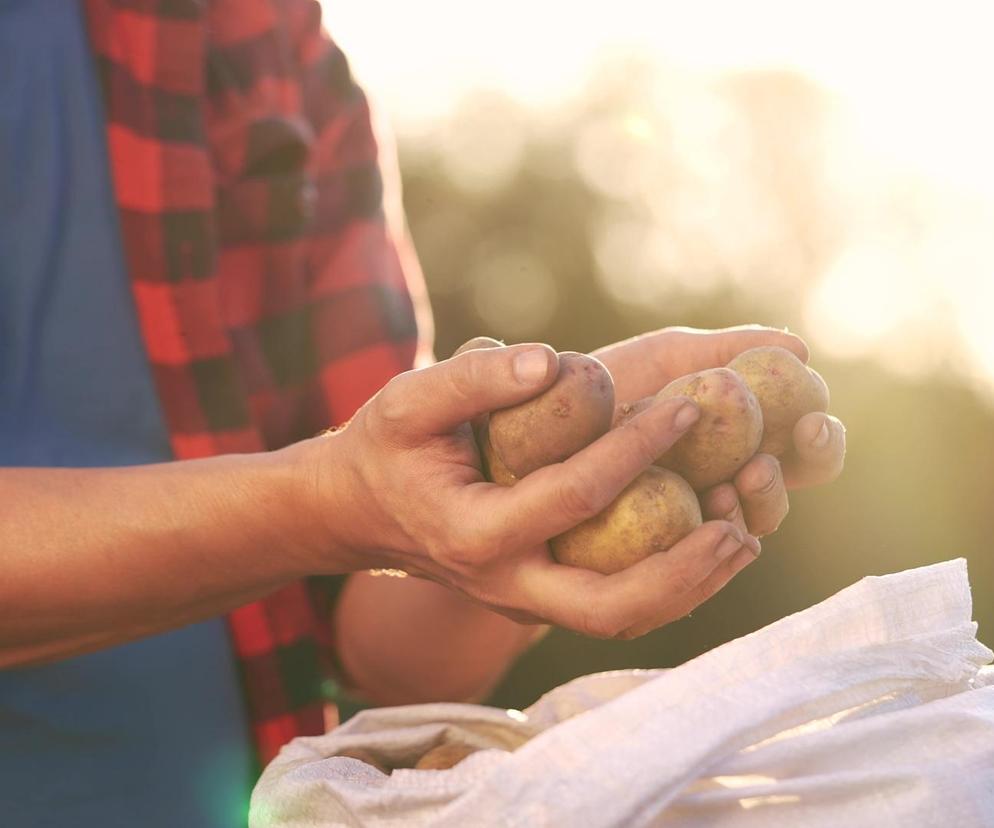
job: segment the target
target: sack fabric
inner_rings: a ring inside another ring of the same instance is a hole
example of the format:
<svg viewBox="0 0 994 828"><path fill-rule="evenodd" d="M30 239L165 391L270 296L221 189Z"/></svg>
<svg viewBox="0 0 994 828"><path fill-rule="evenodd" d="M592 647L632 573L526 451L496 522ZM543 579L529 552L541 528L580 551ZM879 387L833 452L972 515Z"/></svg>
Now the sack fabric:
<svg viewBox="0 0 994 828"><path fill-rule="evenodd" d="M733 826L737 828L793 826L989 826L994 824L994 669L986 667L994 653L977 641L965 560L961 559L891 575L868 577L823 602L669 670L628 671L585 676L556 689L523 713L471 705L435 704L366 711L325 736L295 739L266 769L252 797L250 828L316 828L320 826ZM485 747L448 771L418 771L409 767L427 748L450 739ZM360 746L396 769L389 777L362 762L336 754Z"/></svg>

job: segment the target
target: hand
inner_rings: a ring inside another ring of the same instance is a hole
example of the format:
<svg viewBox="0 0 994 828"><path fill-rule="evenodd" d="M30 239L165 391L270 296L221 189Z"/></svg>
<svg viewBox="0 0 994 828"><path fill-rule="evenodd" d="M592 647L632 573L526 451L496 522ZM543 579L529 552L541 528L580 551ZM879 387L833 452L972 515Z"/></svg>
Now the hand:
<svg viewBox="0 0 994 828"><path fill-rule="evenodd" d="M607 575L555 563L545 541L599 512L697 419L698 409L687 398L658 403L564 462L539 469L508 489L484 481L468 422L478 415L529 399L554 381L557 363L553 350L543 345L522 345L469 352L433 366L399 375L361 409L344 430L306 443L312 460L314 500L311 505L321 516L323 535L310 543L316 553L330 544L349 559L352 569L395 568L444 584L490 608L525 623L550 622L597 637L633 637L688 614L758 555L759 543L728 520L709 521L665 553L656 554L619 573Z"/></svg>
<svg viewBox="0 0 994 828"><path fill-rule="evenodd" d="M831 482L841 474L845 452L845 428L837 418L815 411L801 418L793 431L794 447L781 461L770 455L758 454L739 471L733 482L718 485L702 495L705 518L725 518L758 537L776 531L789 510L787 491ZM789 349L806 363L809 349L802 339L790 333L760 326L742 326L712 331L683 328L668 328L602 348L593 354L606 364L614 377L618 402L630 402L655 393L673 379L703 369L724 366L739 353L754 347L774 345Z"/></svg>

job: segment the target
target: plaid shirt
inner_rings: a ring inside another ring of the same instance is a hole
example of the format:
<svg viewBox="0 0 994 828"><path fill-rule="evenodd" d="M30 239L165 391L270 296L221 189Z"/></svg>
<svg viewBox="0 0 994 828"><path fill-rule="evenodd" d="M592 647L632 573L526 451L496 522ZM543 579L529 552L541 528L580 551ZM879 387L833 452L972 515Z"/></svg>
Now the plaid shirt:
<svg viewBox="0 0 994 828"><path fill-rule="evenodd" d="M103 87L111 165L135 307L176 459L277 448L346 420L395 373L411 368L417 344L415 316L402 262L383 211L383 185L367 101L354 82L342 53L321 31L320 8L315 0L86 0L88 28ZM324 732L323 681L328 675L331 640L327 595L318 580L296 583L228 615L231 639L239 661L258 759L265 764L290 737Z"/></svg>

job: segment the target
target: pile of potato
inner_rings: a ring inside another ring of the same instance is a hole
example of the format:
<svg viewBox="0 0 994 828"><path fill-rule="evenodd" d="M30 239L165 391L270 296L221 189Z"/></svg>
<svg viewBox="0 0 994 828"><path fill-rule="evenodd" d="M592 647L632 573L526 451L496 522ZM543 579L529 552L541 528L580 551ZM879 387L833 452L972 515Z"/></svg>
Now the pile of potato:
<svg viewBox="0 0 994 828"><path fill-rule="evenodd" d="M603 512L550 541L552 553L559 562L608 574L622 570L653 553L665 551L700 525L703 519L697 494L731 478L758 451L781 457L792 444L792 430L803 414L828 411L829 391L820 375L787 350L769 345L745 351L724 367L703 370L674 380L652 397L615 407L613 380L607 368L595 358L574 352L560 353L558 378L545 392L522 404L494 412L473 427L487 476L495 483L509 487L540 467L565 460L613 428L621 426L657 399L685 395L699 405L701 417L679 441L627 487ZM454 355L470 350L502 346L495 340L479 336L463 345Z"/></svg>

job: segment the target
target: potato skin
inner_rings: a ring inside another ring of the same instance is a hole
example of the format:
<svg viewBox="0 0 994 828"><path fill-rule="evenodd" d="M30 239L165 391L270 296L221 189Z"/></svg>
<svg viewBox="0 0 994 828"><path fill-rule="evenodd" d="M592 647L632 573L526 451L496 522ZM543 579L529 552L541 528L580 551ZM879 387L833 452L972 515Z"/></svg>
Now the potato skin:
<svg viewBox="0 0 994 828"><path fill-rule="evenodd" d="M484 422L479 426L474 431L483 464L484 473L488 480L499 485L509 487L514 485L518 480L505 466L494 450L490 440L488 423Z"/></svg>
<svg viewBox="0 0 994 828"><path fill-rule="evenodd" d="M420 770L442 770L451 768L473 753L477 752L480 748L457 742L442 743L423 754L413 768Z"/></svg>
<svg viewBox="0 0 994 828"><path fill-rule="evenodd" d="M549 541L553 555L558 562L609 574L623 570L654 553L666 551L702 523L702 514L698 500L691 486L677 474L667 469L651 466L625 488L604 511Z"/></svg>
<svg viewBox="0 0 994 828"><path fill-rule="evenodd" d="M828 410L829 394L827 385L818 373L807 366L789 350L775 346L762 346L745 351L730 362L727 367L739 374L755 396L762 410L765 431L758 450L780 457L793 445L793 429L798 420L807 413Z"/></svg>
<svg viewBox="0 0 994 828"><path fill-rule="evenodd" d="M492 412L490 416L490 438L493 449L509 471L519 479L541 467L567 459L609 430L614 408L614 391L613 380L607 368L593 357L572 352L558 354L559 368L557 378L548 389L534 398L516 406Z"/></svg>
<svg viewBox="0 0 994 828"><path fill-rule="evenodd" d="M618 404L615 408L611 428L613 429L626 424L632 419L653 404L655 398L651 396L642 398L632 403L624 403Z"/></svg>
<svg viewBox="0 0 994 828"><path fill-rule="evenodd" d="M758 450L763 432L762 412L756 398L739 375L728 368L715 368L697 372L675 380L662 389L657 396L660 400L684 394L700 406L700 420L655 462L660 465L678 472L694 489L699 491L729 480Z"/></svg>

